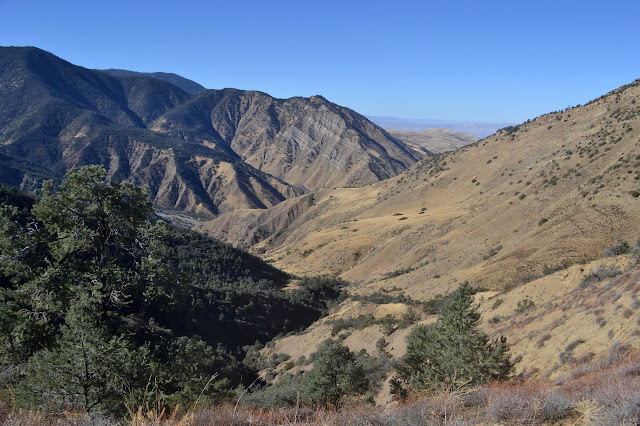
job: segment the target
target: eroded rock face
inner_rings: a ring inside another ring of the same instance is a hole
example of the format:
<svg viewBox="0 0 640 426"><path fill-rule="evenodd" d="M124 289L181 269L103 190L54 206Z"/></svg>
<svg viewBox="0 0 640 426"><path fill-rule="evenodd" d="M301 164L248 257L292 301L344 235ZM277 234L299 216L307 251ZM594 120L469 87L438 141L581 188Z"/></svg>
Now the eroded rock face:
<svg viewBox="0 0 640 426"><path fill-rule="evenodd" d="M155 131L177 136L190 140L221 147L226 146L252 166L281 179L289 184L311 190L339 186L360 186L370 184L396 175L417 161L421 155L395 139L360 115L348 109L336 105L319 96L308 98L275 99L263 93L227 89L220 91L208 91L182 106L158 118L150 127Z"/></svg>

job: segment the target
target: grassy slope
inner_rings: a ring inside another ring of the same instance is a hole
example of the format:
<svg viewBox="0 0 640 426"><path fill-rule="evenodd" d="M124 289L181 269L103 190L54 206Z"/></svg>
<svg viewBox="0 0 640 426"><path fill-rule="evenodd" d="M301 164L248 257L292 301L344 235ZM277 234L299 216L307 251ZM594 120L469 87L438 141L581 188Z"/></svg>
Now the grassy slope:
<svg viewBox="0 0 640 426"><path fill-rule="evenodd" d="M584 106L544 116L454 152L424 160L396 178L363 188L338 189L319 194L313 205L288 222L288 226L254 246L285 270L297 273L325 273L339 275L356 283L348 291L360 296L376 292L401 293L423 301L453 289L464 279L491 290L478 295L485 330L492 336L507 335L519 374L558 377L579 365L587 365L623 345L638 346L640 315L638 297L640 274L635 256L601 259L608 247L622 240L637 241L640 236L640 199L631 192L640 189L640 87L636 84ZM303 355L308 358L319 343L331 336L332 320L372 314L378 319L389 313L399 319L408 307L401 305L374 305L348 300L330 317L311 326L305 334L281 339L265 354L286 353L294 360ZM349 348L375 353L375 342L382 336L389 342L387 349L396 357L403 354L407 329L400 329L385 337L379 324L359 330L352 329L342 332ZM626 274L582 289L580 283L595 270L605 270L613 266ZM229 219L224 228L215 228L222 218L204 227L214 234L223 229L242 242ZM518 313L518 305L526 299L533 301L534 307ZM388 402L384 387L377 402ZM435 316L421 315L422 322L435 321ZM290 373L310 366L295 366ZM385 280L387 274L398 275Z"/></svg>
<svg viewBox="0 0 640 426"><path fill-rule="evenodd" d="M453 289L458 281L468 279L475 285L498 289L528 275L540 273L545 265L554 266L564 261L573 262L601 255L607 247L622 239L634 241L640 236L640 200L629 193L640 189L640 142L640 86L636 85L619 94L613 94L583 107L543 116L521 126L513 133L501 132L466 148L423 160L396 178L362 188L343 188L318 194L313 206L297 214L296 219L254 247L276 261L276 265L293 273L322 273L333 274L358 283L360 292L366 293L382 287L398 286L415 298L429 298L435 294ZM234 235L235 243L243 242L233 228L223 216L201 228L217 236ZM386 273L414 267L412 272L381 282ZM288 213L282 205L270 210L274 215L281 209L282 217Z"/></svg>

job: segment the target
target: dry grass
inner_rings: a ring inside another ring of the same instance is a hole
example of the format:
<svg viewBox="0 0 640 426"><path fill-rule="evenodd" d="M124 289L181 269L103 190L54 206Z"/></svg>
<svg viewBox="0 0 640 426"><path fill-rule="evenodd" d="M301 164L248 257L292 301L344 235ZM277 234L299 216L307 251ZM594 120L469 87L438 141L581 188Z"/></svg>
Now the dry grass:
<svg viewBox="0 0 640 426"><path fill-rule="evenodd" d="M140 426L155 425L210 425L229 426L252 425L370 425L409 425L538 424L638 424L640 420L640 353L616 350L610 358L584 366L561 379L553 380L533 379L508 383L496 383L466 391L451 391L432 396L417 397L409 402L381 407L347 407L340 410L304 407L269 409L256 409L230 404L201 408L180 416L175 414L179 410L145 409L131 412L127 423ZM56 414L32 411L7 413L2 416L3 424L20 425L111 425L117 422L102 417L73 413Z"/></svg>

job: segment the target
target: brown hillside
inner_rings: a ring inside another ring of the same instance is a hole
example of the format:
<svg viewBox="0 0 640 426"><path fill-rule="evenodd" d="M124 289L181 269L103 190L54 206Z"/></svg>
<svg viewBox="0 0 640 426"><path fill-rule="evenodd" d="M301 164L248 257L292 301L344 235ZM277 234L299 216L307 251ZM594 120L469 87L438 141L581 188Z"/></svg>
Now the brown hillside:
<svg viewBox="0 0 640 426"><path fill-rule="evenodd" d="M244 212L241 218L229 213L204 225L199 229L240 245L250 246L276 261L277 266L294 273L339 275L356 283L360 292L369 292L381 287L398 286L417 299L453 289L457 282L467 279L475 285L498 290L542 271L545 265L553 267L603 255L606 248L619 240L636 241L640 235L640 199L636 191L640 191L640 86L637 82L583 106L542 116L516 127L503 130L477 143L456 151L425 159L395 178L362 188L338 189L317 194L305 203L290 200L265 212ZM399 276L380 281L392 272Z"/></svg>
<svg viewBox="0 0 640 426"><path fill-rule="evenodd" d="M637 255L604 259L572 267L524 284L508 292L487 291L476 294L477 306L482 316L482 328L492 339L505 335L510 346L516 374L524 378L534 376L551 378L558 385L623 358L632 349L638 349L638 336L640 332L640 272ZM416 323L429 324L436 320L436 315L425 315L419 305L408 306L401 304L374 304L347 300L325 318L315 323L303 333L283 338L263 350L264 357L271 357L275 354L288 354L292 360L309 359L323 341L330 338L339 339L353 351L365 350L372 355L378 354L377 342L382 338L386 343L385 349L394 358L402 357L406 350L406 338L411 327ZM355 319L371 314L377 320L389 315L399 320L408 309L413 311L416 321L408 327L397 325L386 331L378 324L365 327L347 327L335 333L336 320ZM284 362L275 369L277 374L296 374L301 370L308 370L312 366L297 362L293 369L284 370ZM388 382L376 396L376 404L383 405L391 401ZM619 275L599 282L583 281L587 277L605 271ZM399 295L398 290L390 290L387 295Z"/></svg>
<svg viewBox="0 0 640 426"><path fill-rule="evenodd" d="M334 104L319 96L307 98L276 99L262 92L226 89L204 92L190 101L160 117L149 126L152 130L211 146L230 149L253 167L278 178L292 185L310 190L340 186L363 186L394 176L406 169L426 154L424 150L415 151L354 111Z"/></svg>

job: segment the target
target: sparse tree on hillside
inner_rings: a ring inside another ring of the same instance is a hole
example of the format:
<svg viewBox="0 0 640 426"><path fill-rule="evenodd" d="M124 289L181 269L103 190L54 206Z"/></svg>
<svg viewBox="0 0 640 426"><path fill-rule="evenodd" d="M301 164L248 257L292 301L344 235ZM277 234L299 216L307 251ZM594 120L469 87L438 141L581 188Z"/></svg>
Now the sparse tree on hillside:
<svg viewBox="0 0 640 426"><path fill-rule="evenodd" d="M433 326L418 325L412 330L407 339L407 354L394 366L397 374L392 383L392 391L399 397L406 395L407 387L418 391L473 386L491 380L501 380L509 378L512 366L509 356L509 350L504 337L490 343L486 334L479 328L480 314L473 306L473 292L471 287L466 281L447 298L439 318Z"/></svg>
<svg viewBox="0 0 640 426"><path fill-rule="evenodd" d="M367 390L368 385L365 375L365 370L357 361L355 354L346 347L339 343L332 343L317 352L312 370L308 374L306 382L309 397L316 403L327 406L337 407L341 405L344 397L351 395L363 395Z"/></svg>

